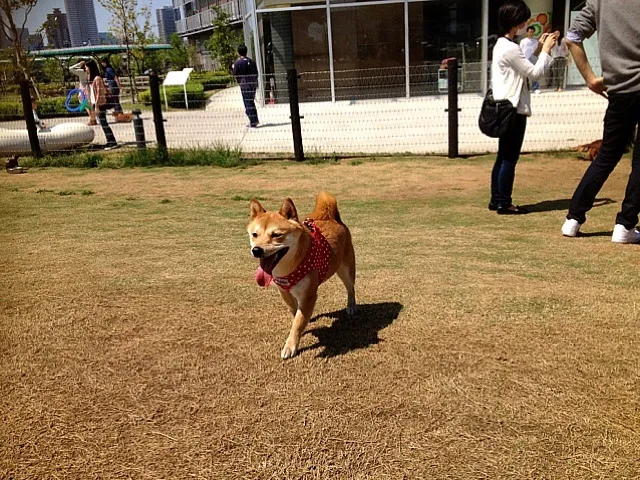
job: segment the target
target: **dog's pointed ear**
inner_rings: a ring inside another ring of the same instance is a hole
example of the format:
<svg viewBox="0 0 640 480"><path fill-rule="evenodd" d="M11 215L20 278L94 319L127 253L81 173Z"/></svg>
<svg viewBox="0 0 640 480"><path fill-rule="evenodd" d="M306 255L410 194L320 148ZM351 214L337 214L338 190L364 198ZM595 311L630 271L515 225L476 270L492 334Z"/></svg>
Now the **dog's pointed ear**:
<svg viewBox="0 0 640 480"><path fill-rule="evenodd" d="M288 220L292 219L299 223L296 207L293 202L290 198L286 198L283 203L280 209L279 214Z"/></svg>
<svg viewBox="0 0 640 480"><path fill-rule="evenodd" d="M265 210L257 199L253 198L250 202L250 219L252 220L256 218L259 214L265 213Z"/></svg>

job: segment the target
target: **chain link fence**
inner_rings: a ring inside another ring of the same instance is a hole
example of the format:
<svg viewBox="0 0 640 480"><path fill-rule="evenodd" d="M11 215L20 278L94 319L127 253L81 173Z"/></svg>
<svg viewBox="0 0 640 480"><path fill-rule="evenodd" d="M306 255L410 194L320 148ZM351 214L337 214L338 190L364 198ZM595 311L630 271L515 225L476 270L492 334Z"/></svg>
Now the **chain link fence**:
<svg viewBox="0 0 640 480"><path fill-rule="evenodd" d="M155 112L148 77L139 79L137 103L131 103L128 85L119 98L123 113L116 113L113 105L104 113L108 128L102 128L100 121L92 125L88 111L79 108L77 95L68 99L71 86L56 92L45 92L35 109L45 128L36 127L40 150L44 154L80 150L98 150L108 144L109 128L119 146L127 148L140 148L157 145L159 132L169 149L206 149L222 147L236 149L246 155L297 156L296 141L307 156L328 155L449 154L453 140L457 143L456 154L471 155L497 151L497 140L483 136L476 125L482 101L482 69L480 63L466 63L458 68L458 80L454 89L450 89L447 70L443 65L335 71L321 71L301 74L293 84L298 90L293 94L286 74L264 75L260 80L255 99L256 110L259 121L257 128L250 128L246 110L252 108L246 92L229 76L192 76L184 86L162 86L162 78L158 79L158 94ZM559 91L550 82L542 82L541 94L532 96L533 115L529 121L523 151L534 152L570 149L600 138L607 101L579 85ZM13 86L14 106L0 109L0 155L29 155L35 152L17 85ZM451 94L457 95L458 112L454 117L447 111ZM299 117L292 114L292 99L295 94ZM455 135L451 135L452 121L457 123ZM299 121L298 138L294 134Z"/></svg>

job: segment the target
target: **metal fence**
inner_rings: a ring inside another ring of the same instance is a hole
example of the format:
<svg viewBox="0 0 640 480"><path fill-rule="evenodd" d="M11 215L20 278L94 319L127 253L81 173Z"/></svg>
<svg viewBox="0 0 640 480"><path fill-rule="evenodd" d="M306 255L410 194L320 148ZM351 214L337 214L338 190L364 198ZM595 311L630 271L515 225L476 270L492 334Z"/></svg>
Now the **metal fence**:
<svg viewBox="0 0 640 480"><path fill-rule="evenodd" d="M436 65L411 67L408 72L403 68L335 71L333 81L329 72L302 73L292 84L285 74L269 74L262 77L255 101L259 123L257 128L250 128L240 85L213 85L214 89L205 89L201 84L187 83L186 87L167 87L167 95L159 82L154 116L151 91L141 88L140 104L130 105L123 96L124 115L115 115L113 108L107 112L106 119L119 145L131 148L156 145L158 141L158 126L162 127L167 148L237 148L245 154L268 154L272 156L291 156L296 154L296 145L308 155L446 154L470 155L497 151L497 140L483 136L476 125L482 101L480 65L466 64L457 69L458 79L451 94L447 71ZM559 92L550 80L542 83L541 94L532 96L533 115L530 119L523 149L530 152L569 149L602 137L602 124L607 102L584 87L574 87ZM42 152L75 151L79 148L99 149L108 142L101 125L87 125L89 118L87 112L54 111L46 98L39 104L39 115L49 131L37 131ZM23 111L8 116L6 110L0 123L0 155L29 154L33 149ZM452 113L449 108L452 94L456 96L457 109ZM292 102L292 87L296 88L298 102ZM452 134L453 121L457 129Z"/></svg>

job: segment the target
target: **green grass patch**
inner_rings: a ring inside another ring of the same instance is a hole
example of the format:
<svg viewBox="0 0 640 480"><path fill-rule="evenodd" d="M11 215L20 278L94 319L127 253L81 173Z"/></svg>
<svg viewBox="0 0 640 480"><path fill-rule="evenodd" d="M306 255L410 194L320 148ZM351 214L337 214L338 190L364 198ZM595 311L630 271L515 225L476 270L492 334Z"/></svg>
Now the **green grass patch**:
<svg viewBox="0 0 640 480"><path fill-rule="evenodd" d="M34 157L25 157L21 159L21 164L26 167L38 167L42 168L53 167L64 167L88 169L97 168L153 167L162 166L212 166L224 168L242 168L262 164L264 160L253 158L244 158L240 149L221 146L209 149L172 150L166 151L159 149L127 150L116 152L89 152L49 155L38 158Z"/></svg>

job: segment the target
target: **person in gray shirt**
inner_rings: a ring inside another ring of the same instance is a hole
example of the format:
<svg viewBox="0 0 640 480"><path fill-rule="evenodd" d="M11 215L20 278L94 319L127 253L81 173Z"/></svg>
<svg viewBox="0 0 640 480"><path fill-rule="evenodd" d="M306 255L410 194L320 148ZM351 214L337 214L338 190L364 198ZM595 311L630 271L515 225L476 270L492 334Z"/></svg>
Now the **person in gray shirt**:
<svg viewBox="0 0 640 480"><path fill-rule="evenodd" d="M566 36L567 44L577 67L591 91L608 98L609 103L605 117L602 144L598 154L585 173L573 196L562 232L566 237L575 237L586 220L586 214L593 206L596 196L630 144L640 122L640 26L640 0L587 0L586 5L572 23ZM612 238L613 243L640 243L640 231L636 228L640 211L640 135L636 135L632 159L632 168L621 210L617 216ZM597 77L591 68L582 42L598 31L599 48L603 77Z"/></svg>

